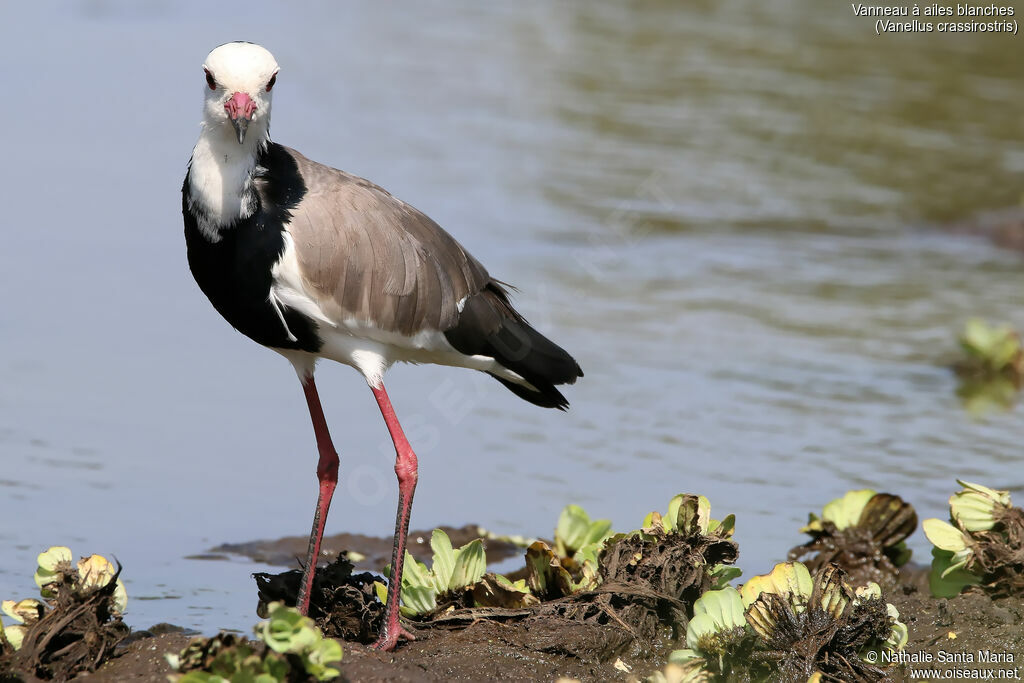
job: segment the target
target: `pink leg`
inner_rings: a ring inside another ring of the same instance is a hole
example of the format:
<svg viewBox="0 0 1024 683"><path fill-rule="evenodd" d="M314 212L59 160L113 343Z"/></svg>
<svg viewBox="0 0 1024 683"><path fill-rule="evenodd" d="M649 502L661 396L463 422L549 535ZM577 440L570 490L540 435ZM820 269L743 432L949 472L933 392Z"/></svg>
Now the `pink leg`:
<svg viewBox="0 0 1024 683"><path fill-rule="evenodd" d="M314 429L319 455L317 474L319 485L319 494L296 606L303 615L308 613L312 587L324 529L331 500L337 484L339 459L331 439L312 374L308 374L302 381L303 389Z"/></svg>
<svg viewBox="0 0 1024 683"><path fill-rule="evenodd" d="M399 498L391 566L392 570L388 588L385 616L378 639L371 647L385 651L393 650L400 636L412 640L416 639L402 627L399 621L399 612L401 581L405 555L406 540L409 524L412 500L418 478L417 458L406 438L397 418L388 396L382 384L380 388L371 387L394 443L396 454L395 469L399 485Z"/></svg>

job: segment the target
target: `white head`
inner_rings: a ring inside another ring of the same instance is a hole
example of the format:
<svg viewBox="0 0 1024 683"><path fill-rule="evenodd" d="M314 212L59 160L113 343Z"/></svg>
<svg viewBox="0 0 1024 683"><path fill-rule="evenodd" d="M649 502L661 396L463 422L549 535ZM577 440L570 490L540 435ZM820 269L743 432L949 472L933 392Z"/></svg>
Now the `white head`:
<svg viewBox="0 0 1024 683"><path fill-rule="evenodd" d="M209 53L203 65L205 76L204 128L215 134L219 133L229 138L235 138L242 145L247 137L259 143L266 139L269 133L272 93L279 67L272 54L262 46L246 42L232 42L219 46Z"/></svg>

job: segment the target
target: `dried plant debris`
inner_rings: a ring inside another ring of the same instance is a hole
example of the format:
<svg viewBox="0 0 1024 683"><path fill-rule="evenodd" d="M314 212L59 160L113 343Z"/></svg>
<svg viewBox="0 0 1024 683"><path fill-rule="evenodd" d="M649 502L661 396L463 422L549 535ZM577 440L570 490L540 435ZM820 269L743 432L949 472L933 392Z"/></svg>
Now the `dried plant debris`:
<svg viewBox="0 0 1024 683"><path fill-rule="evenodd" d="M374 589L375 575L368 572L354 574L352 563L345 553L340 553L331 564L316 571L310 599L309 615L325 633L330 636L361 643L372 643L377 636L383 613L383 604L378 599ZM296 603L302 572L296 569L277 574L260 573L252 574L258 585L258 597L257 614L262 618L268 617L268 604L279 602L293 607Z"/></svg>
<svg viewBox="0 0 1024 683"><path fill-rule="evenodd" d="M193 640L180 654L165 656L172 667L179 674L170 678L178 683L221 683L251 681L258 683L297 683L311 680L322 681L338 677L340 673L335 665L342 659L342 647L337 641L325 637L310 618L304 617L296 610L281 603L271 603L265 607L269 619L255 626L256 642L226 632L209 639L200 638Z"/></svg>
<svg viewBox="0 0 1024 683"><path fill-rule="evenodd" d="M821 517L811 514L808 524L800 530L810 535L812 540L789 551L789 560L802 560L812 572L830 564L838 564L855 584L865 584L872 581L891 586L898 574L898 569L909 561L911 553L905 542L917 527L917 516L912 506L902 500L899 496L864 489L849 492L825 505Z"/></svg>
<svg viewBox="0 0 1024 683"><path fill-rule="evenodd" d="M882 649L900 650L907 644L907 629L898 619L898 612L882 600L881 588L875 583L855 589L847 582L844 572L834 565L823 568L812 578L804 564L791 562L777 565L771 573L751 578L738 591L730 587L705 593L694 606L694 616L687 628L686 649L674 651L670 656L671 663L690 665L697 661L712 680L805 680L817 673L838 680L883 680L887 675L885 669L869 664L865 653Z"/></svg>
<svg viewBox="0 0 1024 683"><path fill-rule="evenodd" d="M720 522L710 518L710 505L704 496L681 494L673 498L664 517L657 513L648 515L643 528L629 534L618 534L609 538L600 557L599 575L601 582L599 589L575 597L577 602L588 601L597 609L630 629L632 637L643 642L656 642L668 635L677 637L686 625L691 607L700 595L739 571L729 566L738 558L738 546L731 539L734 527L732 514ZM592 616L592 612L583 612L585 618Z"/></svg>
<svg viewBox="0 0 1024 683"><path fill-rule="evenodd" d="M74 562L70 548L55 546L40 554L34 577L43 600L27 599L19 601L7 600L2 603L3 612L16 623L3 628L0 640L0 670L17 672L45 680L66 680L81 672L92 671L113 654L115 648L130 632L120 617L128 603L125 589L119 578L121 570L100 555L93 555Z"/></svg>
<svg viewBox="0 0 1024 683"><path fill-rule="evenodd" d="M963 489L950 497L950 523L937 519L927 519L923 523L925 533L934 546L932 550L933 559L929 582L932 593L937 597L952 597L972 586L977 586L993 597L1018 596L1024 595L1024 509L1013 507L1009 492L958 480Z"/></svg>

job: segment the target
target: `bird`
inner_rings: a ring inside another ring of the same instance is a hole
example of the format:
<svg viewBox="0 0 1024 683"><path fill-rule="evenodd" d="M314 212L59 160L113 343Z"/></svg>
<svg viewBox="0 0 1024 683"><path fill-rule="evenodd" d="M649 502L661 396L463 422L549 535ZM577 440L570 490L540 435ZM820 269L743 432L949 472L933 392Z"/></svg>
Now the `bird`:
<svg viewBox="0 0 1024 683"><path fill-rule="evenodd" d="M318 497L295 607L307 615L328 510L338 481L339 457L332 441L313 375L320 359L346 364L360 373L372 392L394 445L398 506L384 616L374 648L390 652L401 639L415 639L399 621L400 592L411 507L418 478L418 460L401 427L382 379L394 363L434 364L472 369L489 374L520 398L541 407L567 410L568 402L557 386L572 384L584 374L574 357L532 327L510 302L510 286L492 277L480 262L431 218L368 180L311 160L270 138L271 105L280 67L271 52L256 43L237 41L215 47L203 62L203 119L182 187L182 208L188 265L196 282L216 310L237 331L288 359L298 376L311 419L317 450Z"/></svg>

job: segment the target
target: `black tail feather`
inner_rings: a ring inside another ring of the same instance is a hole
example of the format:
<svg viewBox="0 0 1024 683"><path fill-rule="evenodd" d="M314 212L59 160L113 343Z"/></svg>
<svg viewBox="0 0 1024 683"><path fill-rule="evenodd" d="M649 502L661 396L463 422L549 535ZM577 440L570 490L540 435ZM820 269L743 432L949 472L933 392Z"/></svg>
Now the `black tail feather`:
<svg viewBox="0 0 1024 683"><path fill-rule="evenodd" d="M537 406L565 409L569 403L554 386L573 383L584 374L575 359L563 349L537 331L511 307L505 291L498 283L493 282L482 291L468 298L456 325L445 332L445 336L455 349L468 355L482 355L494 358L504 367L521 376L535 389L491 374L515 394Z"/></svg>
<svg viewBox="0 0 1024 683"><path fill-rule="evenodd" d="M543 387L537 387L537 390L490 373L488 373L512 392L521 398L535 405L546 408L556 408L564 411L568 409L569 403L562 393L550 384Z"/></svg>

